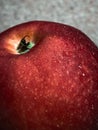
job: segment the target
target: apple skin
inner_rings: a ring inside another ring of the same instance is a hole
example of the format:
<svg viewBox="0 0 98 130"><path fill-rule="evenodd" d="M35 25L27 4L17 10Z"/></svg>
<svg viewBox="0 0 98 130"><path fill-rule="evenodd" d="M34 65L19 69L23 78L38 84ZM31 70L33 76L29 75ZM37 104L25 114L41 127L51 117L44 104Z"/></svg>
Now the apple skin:
<svg viewBox="0 0 98 130"><path fill-rule="evenodd" d="M70 26L57 23L40 21L34 21L32 22L24 23L11 28L1 33L0 34L0 130L98 130L98 49L94 43L83 33L77 29ZM24 54L17 54L16 47L25 35L29 35L31 41L35 42L35 46L28 52Z"/></svg>

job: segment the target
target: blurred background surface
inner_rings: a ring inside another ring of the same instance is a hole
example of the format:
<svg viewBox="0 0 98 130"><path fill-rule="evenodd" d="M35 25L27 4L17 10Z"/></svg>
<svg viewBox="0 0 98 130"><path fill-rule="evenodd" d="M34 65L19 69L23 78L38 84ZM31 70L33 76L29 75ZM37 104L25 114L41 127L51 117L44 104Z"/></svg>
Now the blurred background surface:
<svg viewBox="0 0 98 130"><path fill-rule="evenodd" d="M0 32L1 32L15 25L25 22L35 20L41 20L58 22L66 24L71 25L81 30L89 36L96 44L98 47L98 0L0 0Z"/></svg>

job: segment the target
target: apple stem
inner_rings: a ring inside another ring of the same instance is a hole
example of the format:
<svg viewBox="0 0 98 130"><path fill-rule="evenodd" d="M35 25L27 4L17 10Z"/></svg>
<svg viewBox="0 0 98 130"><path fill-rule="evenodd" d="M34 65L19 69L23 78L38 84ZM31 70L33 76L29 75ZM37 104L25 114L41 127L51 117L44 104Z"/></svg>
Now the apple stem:
<svg viewBox="0 0 98 130"><path fill-rule="evenodd" d="M30 38L27 34L25 37L23 37L19 44L17 48L17 52L20 54L22 54L26 53L33 47L34 47L35 44L32 42L26 40L27 37Z"/></svg>

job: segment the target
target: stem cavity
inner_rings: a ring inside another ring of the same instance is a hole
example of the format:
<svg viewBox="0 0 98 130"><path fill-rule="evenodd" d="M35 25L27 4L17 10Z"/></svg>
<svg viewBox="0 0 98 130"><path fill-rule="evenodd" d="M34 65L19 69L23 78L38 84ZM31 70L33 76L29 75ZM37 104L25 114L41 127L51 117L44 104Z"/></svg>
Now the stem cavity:
<svg viewBox="0 0 98 130"><path fill-rule="evenodd" d="M30 37L27 35L23 37L18 46L17 49L16 49L19 54L23 54L28 52L28 50L29 52L31 48L35 46L35 43L34 43L30 41Z"/></svg>

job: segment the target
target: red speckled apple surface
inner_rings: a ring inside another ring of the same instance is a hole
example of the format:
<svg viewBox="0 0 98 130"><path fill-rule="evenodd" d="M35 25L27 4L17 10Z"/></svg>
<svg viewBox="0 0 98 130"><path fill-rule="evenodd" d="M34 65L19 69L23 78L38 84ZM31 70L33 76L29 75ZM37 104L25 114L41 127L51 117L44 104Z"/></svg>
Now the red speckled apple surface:
<svg viewBox="0 0 98 130"><path fill-rule="evenodd" d="M0 34L0 129L3 130L98 130L98 49L92 41L84 34L80 31L70 26L65 25L56 23L48 22L36 21L22 24L12 28ZM29 52L20 55L17 51L17 47L22 39L25 35L29 35L31 41L35 43L35 46L29 50Z"/></svg>

